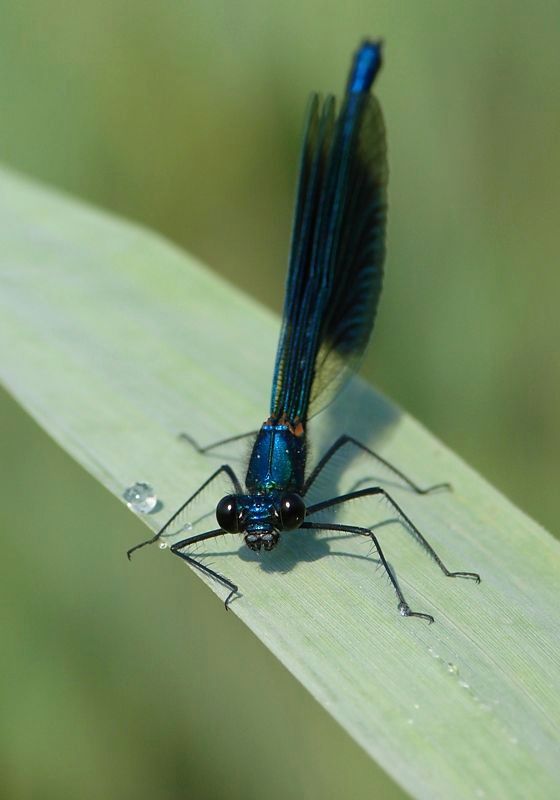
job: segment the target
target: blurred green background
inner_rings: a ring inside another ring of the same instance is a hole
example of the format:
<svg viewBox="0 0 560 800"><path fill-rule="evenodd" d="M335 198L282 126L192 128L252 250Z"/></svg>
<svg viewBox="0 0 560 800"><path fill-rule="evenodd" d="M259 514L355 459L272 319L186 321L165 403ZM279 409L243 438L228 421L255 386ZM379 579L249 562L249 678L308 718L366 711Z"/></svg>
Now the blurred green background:
<svg viewBox="0 0 560 800"><path fill-rule="evenodd" d="M560 5L546 2L398 2L164 2L0 2L0 159L11 166L157 230L198 255L217 271L279 312L281 306L302 115L309 90L342 90L350 53L364 34L384 36L387 60L378 87L388 126L391 170L387 277L372 348L363 367L367 377L435 432L534 517L557 533L557 454L560 449L557 299L559 295L560 127ZM402 797L400 790L386 778L200 582L178 565L147 558L127 565L124 549L144 536L145 528L52 444L9 397L0 396L3 559L0 791L4 798L274 798Z"/></svg>

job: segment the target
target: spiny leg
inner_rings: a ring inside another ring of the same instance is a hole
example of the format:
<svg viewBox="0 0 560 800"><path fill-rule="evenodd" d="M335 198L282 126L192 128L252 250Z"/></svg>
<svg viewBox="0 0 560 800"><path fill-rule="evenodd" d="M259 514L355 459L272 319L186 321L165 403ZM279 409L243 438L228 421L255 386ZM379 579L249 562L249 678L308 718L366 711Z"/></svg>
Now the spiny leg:
<svg viewBox="0 0 560 800"><path fill-rule="evenodd" d="M443 573L448 577L460 577L475 580L478 584L480 581L480 576L476 573L459 571L455 572L450 571L424 536L417 527L385 489L378 487L371 487L360 490L358 490L331 499L314 504L307 509L307 516L312 515L322 510L363 497L380 495L385 498L400 517L410 529L417 539L438 565Z"/></svg>
<svg viewBox="0 0 560 800"><path fill-rule="evenodd" d="M225 473L231 480L237 494L242 494L242 488L240 483L232 468L228 465L222 465L208 478L186 502L182 505L179 508L156 534L152 537L136 545L127 551L127 556L130 560L132 553L139 549L158 540L175 520L194 499L213 481L222 473Z"/></svg>
<svg viewBox="0 0 560 800"><path fill-rule="evenodd" d="M398 610L402 616L415 617L425 619L430 623L434 622L433 616L426 613L412 611L405 599L402 591L385 557L379 541L373 532L366 528L356 526L342 525L334 523L322 523L304 522L299 529L325 530L336 531L357 534L369 537L373 542L378 554L380 560L390 580L398 598Z"/></svg>
<svg viewBox="0 0 560 800"><path fill-rule="evenodd" d="M445 488L452 489L449 483L441 483L425 488L421 488L410 479L402 472L378 454L356 439L348 435L341 435L322 457L310 474L305 482L302 493L304 496L327 464L338 451L347 444L351 444L365 452L377 460L401 479L412 489L419 494L427 494L439 489Z"/></svg>
<svg viewBox="0 0 560 800"><path fill-rule="evenodd" d="M231 598L238 592L238 587L227 578L198 561L186 553L180 552L183 548L201 541L210 539L224 534L223 529L217 529L196 535L175 543L170 547L171 552L205 574L211 577L230 590L225 602L226 611Z"/></svg>
<svg viewBox="0 0 560 800"><path fill-rule="evenodd" d="M196 440L188 434L183 432L179 434L179 438L187 441L199 454L205 454L214 448L247 438L251 436L255 436L259 431L253 431L243 434L237 435L223 439L206 446L200 446Z"/></svg>

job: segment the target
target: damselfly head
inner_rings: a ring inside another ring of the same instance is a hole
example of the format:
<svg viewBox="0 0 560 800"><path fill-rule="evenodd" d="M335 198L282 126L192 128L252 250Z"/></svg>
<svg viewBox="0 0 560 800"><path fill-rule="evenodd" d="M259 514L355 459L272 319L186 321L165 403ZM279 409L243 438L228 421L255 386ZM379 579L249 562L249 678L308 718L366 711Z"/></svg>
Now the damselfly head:
<svg viewBox="0 0 560 800"><path fill-rule="evenodd" d="M248 509L246 523L248 531L245 537L245 541L249 548L255 551L265 550L270 551L277 545L282 531L289 531L299 528L304 521L306 511L303 499L295 493L287 493L282 495L271 498L262 497L257 499L253 499L253 505Z"/></svg>
<svg viewBox="0 0 560 800"><path fill-rule="evenodd" d="M227 495L220 500L216 508L216 519L221 529L228 533L246 533L245 542L253 550L272 550L278 542L281 532L294 530L300 527L305 519L306 509L303 499L296 493L289 492L283 494L277 493L257 495Z"/></svg>

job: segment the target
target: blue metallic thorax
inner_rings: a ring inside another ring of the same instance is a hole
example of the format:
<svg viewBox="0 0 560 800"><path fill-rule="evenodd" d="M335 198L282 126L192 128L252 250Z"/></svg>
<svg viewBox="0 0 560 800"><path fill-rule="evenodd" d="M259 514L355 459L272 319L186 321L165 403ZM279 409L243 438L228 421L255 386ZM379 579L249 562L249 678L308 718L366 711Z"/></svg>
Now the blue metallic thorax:
<svg viewBox="0 0 560 800"><path fill-rule="evenodd" d="M251 455L246 477L246 488L249 495L257 495L292 492L300 493L303 486L306 457L305 436L302 429L297 436L292 427L287 424L276 424L267 421L258 433Z"/></svg>

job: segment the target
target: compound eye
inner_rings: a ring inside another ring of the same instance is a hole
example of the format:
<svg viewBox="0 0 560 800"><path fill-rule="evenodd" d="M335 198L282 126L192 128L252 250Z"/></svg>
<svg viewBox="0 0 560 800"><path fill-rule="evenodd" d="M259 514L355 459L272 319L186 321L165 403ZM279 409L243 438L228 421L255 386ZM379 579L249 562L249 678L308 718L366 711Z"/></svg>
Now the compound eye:
<svg viewBox="0 0 560 800"><path fill-rule="evenodd" d="M280 502L279 513L282 530L292 530L300 527L304 520L306 511L304 502L300 496L294 493L283 495Z"/></svg>
<svg viewBox="0 0 560 800"><path fill-rule="evenodd" d="M234 495L227 495L218 502L216 509L216 518L219 526L225 531L229 533L238 533L242 528L242 512L238 507L237 497Z"/></svg>

